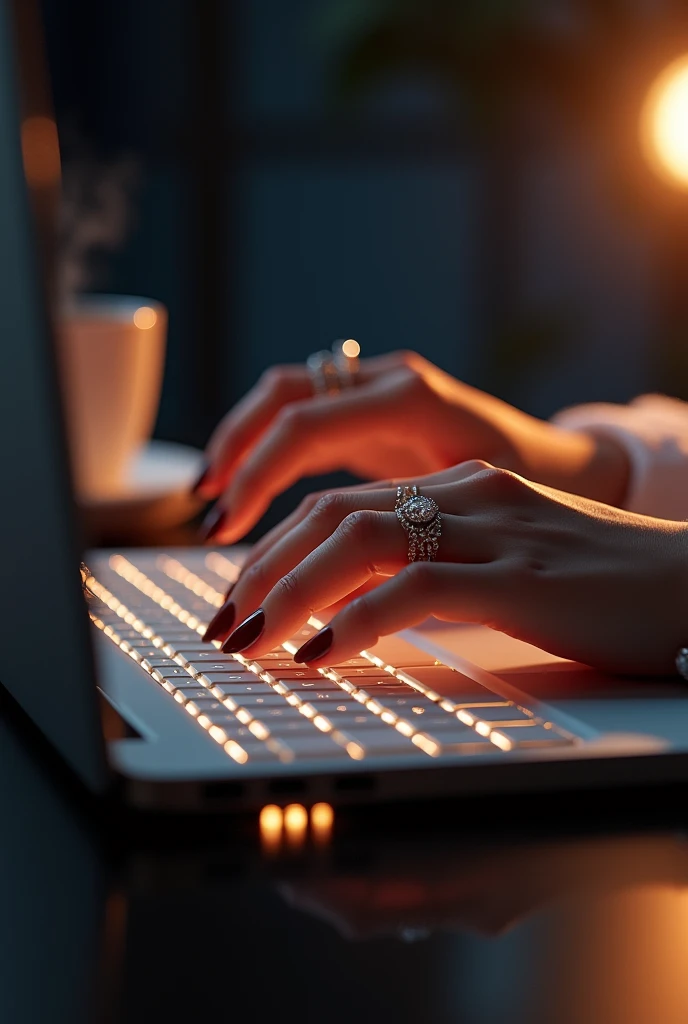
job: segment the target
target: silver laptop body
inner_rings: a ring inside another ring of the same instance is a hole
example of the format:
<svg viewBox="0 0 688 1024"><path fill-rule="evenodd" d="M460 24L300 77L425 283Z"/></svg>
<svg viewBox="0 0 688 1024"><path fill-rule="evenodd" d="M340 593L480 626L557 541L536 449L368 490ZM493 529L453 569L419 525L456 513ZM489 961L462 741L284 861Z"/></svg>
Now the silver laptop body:
<svg viewBox="0 0 688 1024"><path fill-rule="evenodd" d="M386 640L347 663L316 673L294 664L289 656L317 624L312 622L259 663L225 656L200 638L240 565L234 552L199 549L82 552L69 479L46 290L51 217L59 182L22 166L21 124L31 117L52 117L36 78L37 50L28 61L22 47L37 44L24 24L19 46L8 0L0 0L0 427L2 439L2 499L0 553L4 584L0 624L0 681L87 786L100 794L116 788L123 800L143 808L186 810L257 808L267 804L369 801L457 794L524 792L684 779L687 769L688 695L680 682L613 680L488 630L434 623Z"/></svg>

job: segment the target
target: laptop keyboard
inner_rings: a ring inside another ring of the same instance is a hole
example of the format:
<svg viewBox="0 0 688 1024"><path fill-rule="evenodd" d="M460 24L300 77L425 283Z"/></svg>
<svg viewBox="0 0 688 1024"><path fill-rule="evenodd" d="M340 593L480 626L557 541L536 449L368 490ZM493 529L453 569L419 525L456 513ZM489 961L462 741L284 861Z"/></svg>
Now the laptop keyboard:
<svg viewBox="0 0 688 1024"><path fill-rule="evenodd" d="M226 589L237 578L240 567L220 552L197 551L173 555L145 551L94 557L91 567L81 567L91 620L179 704L235 762L288 762L305 759L346 760L469 757L522 750L568 747L578 739L554 723L447 666L397 636L383 639L374 648L344 662L318 671L294 662L290 656L323 625L313 618L281 646L254 661L219 651L219 643L203 644L205 627L223 602Z"/></svg>

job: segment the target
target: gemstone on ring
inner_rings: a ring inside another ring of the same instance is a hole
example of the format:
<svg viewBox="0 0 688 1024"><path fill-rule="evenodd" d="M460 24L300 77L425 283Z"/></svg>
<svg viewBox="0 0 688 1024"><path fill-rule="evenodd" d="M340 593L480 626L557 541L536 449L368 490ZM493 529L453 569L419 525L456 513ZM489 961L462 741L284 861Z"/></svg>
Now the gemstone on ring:
<svg viewBox="0 0 688 1024"><path fill-rule="evenodd" d="M419 493L416 485L411 488L398 487L395 511L399 522L408 535L408 562L421 561L435 561L442 531L442 523L439 506L433 499Z"/></svg>
<svg viewBox="0 0 688 1024"><path fill-rule="evenodd" d="M439 513L439 507L433 499L424 495L416 495L405 502L400 506L399 511L404 518L413 524L426 525L430 523L436 518Z"/></svg>

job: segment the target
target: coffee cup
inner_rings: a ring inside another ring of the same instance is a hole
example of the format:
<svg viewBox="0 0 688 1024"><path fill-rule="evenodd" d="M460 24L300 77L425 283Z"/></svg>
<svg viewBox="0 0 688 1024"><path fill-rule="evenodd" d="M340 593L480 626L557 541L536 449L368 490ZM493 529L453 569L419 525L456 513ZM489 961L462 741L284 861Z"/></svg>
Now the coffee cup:
<svg viewBox="0 0 688 1024"><path fill-rule="evenodd" d="M57 323L57 349L63 390L67 432L74 480L77 496L89 500L115 499L126 482L128 468L151 435L157 414L163 377L168 312L160 303L146 298L115 295L88 295L70 301L62 310Z"/></svg>

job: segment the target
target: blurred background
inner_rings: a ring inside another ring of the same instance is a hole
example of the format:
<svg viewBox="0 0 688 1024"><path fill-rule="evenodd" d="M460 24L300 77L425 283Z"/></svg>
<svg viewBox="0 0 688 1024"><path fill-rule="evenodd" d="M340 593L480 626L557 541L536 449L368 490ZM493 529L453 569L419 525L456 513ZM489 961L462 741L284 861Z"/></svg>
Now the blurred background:
<svg viewBox="0 0 688 1024"><path fill-rule="evenodd" d="M684 0L184 0L120 0L109 5L73 0L42 0L69 212L62 248L68 287L157 297L170 311L169 350L156 437L201 446L218 419L270 363L299 361L339 337L357 337L366 356L402 347L415 349L453 374L545 418L564 405L594 400L624 401L652 389L688 398L688 62L688 6ZM295 500L292 494L275 505L272 520Z"/></svg>

